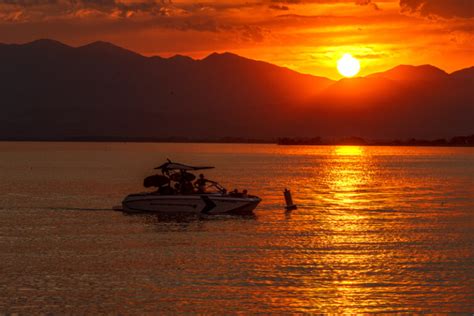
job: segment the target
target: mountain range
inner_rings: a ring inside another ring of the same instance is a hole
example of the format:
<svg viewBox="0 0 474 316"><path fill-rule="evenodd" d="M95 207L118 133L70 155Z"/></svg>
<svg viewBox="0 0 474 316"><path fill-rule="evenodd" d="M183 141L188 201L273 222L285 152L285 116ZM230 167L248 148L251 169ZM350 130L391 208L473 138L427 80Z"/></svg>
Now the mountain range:
<svg viewBox="0 0 474 316"><path fill-rule="evenodd" d="M205 138L232 137L273 138L283 136L309 136L336 137L355 136L375 139L434 138L472 134L474 130L474 66L449 74L431 65L413 66L401 65L387 71L357 78L334 80L300 73L264 62L247 59L231 53L212 54L200 61L179 55L169 58L147 57L106 42L96 42L80 47L72 47L53 40L38 40L27 44L0 44L0 90L1 96L0 139L43 139L133 137L165 138L170 137Z"/></svg>

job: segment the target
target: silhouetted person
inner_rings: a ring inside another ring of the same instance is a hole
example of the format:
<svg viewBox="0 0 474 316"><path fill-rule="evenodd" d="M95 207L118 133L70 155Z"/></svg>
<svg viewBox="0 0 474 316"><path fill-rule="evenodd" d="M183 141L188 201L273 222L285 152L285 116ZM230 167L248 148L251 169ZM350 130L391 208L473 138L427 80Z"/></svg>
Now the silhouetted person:
<svg viewBox="0 0 474 316"><path fill-rule="evenodd" d="M194 193L194 189L192 183L190 181L186 181L181 184L181 193L184 194L192 194Z"/></svg>
<svg viewBox="0 0 474 316"><path fill-rule="evenodd" d="M163 186L159 188L159 191L158 191L160 195L173 195L175 192L173 188L169 185L165 186Z"/></svg>
<svg viewBox="0 0 474 316"><path fill-rule="evenodd" d="M205 193L206 189L206 183L210 181L206 179L205 178L203 174L200 174L198 179L195 181L194 185L197 189L197 192L200 193Z"/></svg>
<svg viewBox="0 0 474 316"><path fill-rule="evenodd" d="M242 193L242 197L245 198L249 197L248 196L248 192L245 188Z"/></svg>

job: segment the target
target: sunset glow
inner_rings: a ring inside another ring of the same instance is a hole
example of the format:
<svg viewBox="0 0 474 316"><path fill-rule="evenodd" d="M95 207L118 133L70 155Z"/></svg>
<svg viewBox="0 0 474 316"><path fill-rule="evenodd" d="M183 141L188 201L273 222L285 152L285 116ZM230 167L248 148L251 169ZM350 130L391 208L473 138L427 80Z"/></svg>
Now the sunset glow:
<svg viewBox="0 0 474 316"><path fill-rule="evenodd" d="M21 314L139 315L236 314L292 315L309 314L474 314L474 220L474 0L0 0L0 250L0 315Z"/></svg>
<svg viewBox="0 0 474 316"><path fill-rule="evenodd" d="M340 74L346 77L352 77L359 73L360 69L360 64L358 60L354 58L351 54L345 54L342 58L338 60L337 67Z"/></svg>
<svg viewBox="0 0 474 316"><path fill-rule="evenodd" d="M342 77L334 66L341 57L341 52L350 52L361 64L361 76L389 69L400 64L418 65L432 64L448 72L471 66L474 47L473 41L474 13L471 1L395 0L255 1L231 0L198 2L187 0L163 1L135 0L105 1L0 1L0 42L13 43L22 43L42 38L52 38L73 46L83 45L98 40L108 41L147 56L156 55L167 57L180 54L200 59L214 52L232 52L245 57L265 61L305 73L337 79Z"/></svg>

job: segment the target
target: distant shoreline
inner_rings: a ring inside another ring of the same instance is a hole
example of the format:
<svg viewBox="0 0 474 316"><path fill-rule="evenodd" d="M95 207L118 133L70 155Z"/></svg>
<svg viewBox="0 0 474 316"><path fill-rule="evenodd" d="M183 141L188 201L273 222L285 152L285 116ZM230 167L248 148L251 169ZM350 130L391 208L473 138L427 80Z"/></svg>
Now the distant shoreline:
<svg viewBox="0 0 474 316"><path fill-rule="evenodd" d="M448 139L425 140L412 138L407 140L368 140L358 137L354 137L334 139L323 139L319 137L311 138L287 138L289 137L274 139L259 139L232 137L216 138L198 138L194 139L177 137L164 138L132 137L82 137L60 138L0 138L0 142L64 142L119 143L192 143L201 144L205 143L216 144L275 144L283 146L341 146L345 145L350 146L375 146L434 147L474 147L474 134L469 136L459 136Z"/></svg>
<svg viewBox="0 0 474 316"><path fill-rule="evenodd" d="M198 139L176 138L126 138L116 137L106 138L95 137L91 138L87 137L75 137L71 138L4 138L0 138L0 142L85 142L102 143L106 142L115 143L125 143L123 142L132 143L213 143L230 144L234 143L253 144L275 144L275 140L249 139L232 138L228 139L227 138L217 139Z"/></svg>
<svg viewBox="0 0 474 316"><path fill-rule="evenodd" d="M441 138L432 140L418 139L412 138L404 140L397 139L395 140L368 140L358 137L352 137L329 140L326 140L319 137L311 138L280 138L277 140L277 144L286 146L323 145L344 145L367 146L406 146L443 147L474 147L474 134L467 136L458 136L448 139Z"/></svg>

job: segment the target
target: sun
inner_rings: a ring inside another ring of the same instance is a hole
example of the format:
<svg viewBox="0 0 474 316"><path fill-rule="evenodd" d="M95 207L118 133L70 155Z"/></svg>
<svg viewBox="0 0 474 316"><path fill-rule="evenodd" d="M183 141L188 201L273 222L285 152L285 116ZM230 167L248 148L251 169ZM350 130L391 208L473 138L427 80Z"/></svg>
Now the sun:
<svg viewBox="0 0 474 316"><path fill-rule="evenodd" d="M337 68L340 74L346 77L352 77L356 75L360 70L360 65L359 61L350 54L345 54L342 58L338 60L337 64Z"/></svg>

